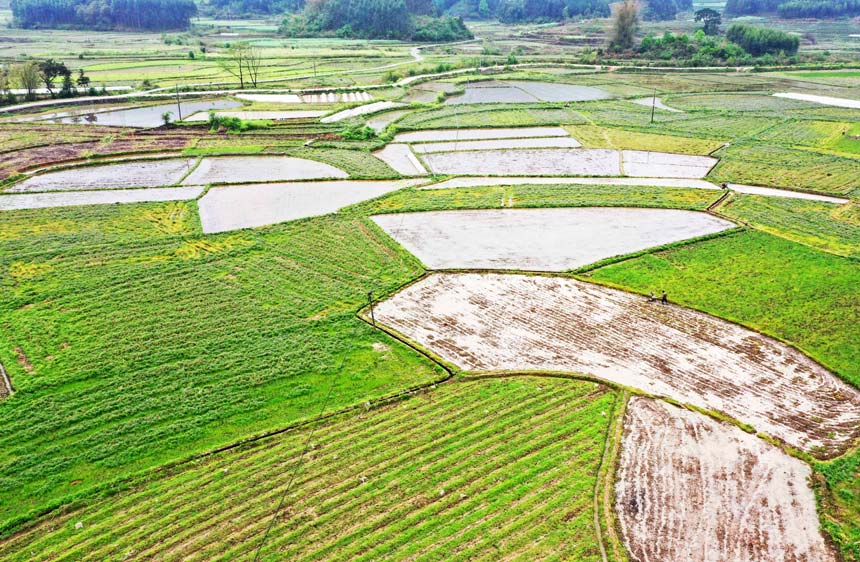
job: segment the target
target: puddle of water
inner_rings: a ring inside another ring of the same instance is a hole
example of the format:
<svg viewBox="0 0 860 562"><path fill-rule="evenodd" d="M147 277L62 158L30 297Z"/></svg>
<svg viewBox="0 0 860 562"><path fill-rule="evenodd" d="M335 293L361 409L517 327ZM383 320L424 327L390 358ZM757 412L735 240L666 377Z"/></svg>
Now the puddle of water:
<svg viewBox="0 0 860 562"><path fill-rule="evenodd" d="M607 258L724 230L735 226L731 222L703 213L676 210L617 208L565 208L561 209L502 209L467 211L446 211L379 215L372 217L375 222L431 269L465 269L472 268L562 271L582 266Z"/></svg>
<svg viewBox="0 0 860 562"><path fill-rule="evenodd" d="M497 139L466 141L438 142L426 144L417 144L411 146L416 153L422 154L453 151L489 150L500 149L545 148L576 148L582 146L577 140L570 137L547 137L543 138L507 139Z"/></svg>
<svg viewBox="0 0 860 562"><path fill-rule="evenodd" d="M502 103L566 102L573 101L584 101L611 98L611 94L601 89L588 86L531 81L497 81L499 82L478 83L465 86L464 95L449 98L445 104Z"/></svg>
<svg viewBox="0 0 860 562"><path fill-rule="evenodd" d="M177 184L193 166L195 158L174 158L173 159L147 160L71 168L42 174L31 177L7 189L6 193L25 192L74 191L139 187L157 187Z"/></svg>
<svg viewBox="0 0 860 562"><path fill-rule="evenodd" d="M427 173L424 167L412 152L409 146L405 144L389 144L383 149L372 154L376 157L383 161L400 174L408 176L423 175Z"/></svg>
<svg viewBox="0 0 860 562"><path fill-rule="evenodd" d="M335 212L340 208L379 196L391 191L416 184L416 179L395 181L350 181L283 183L213 187L198 203L203 232L212 233L267 225Z"/></svg>
<svg viewBox="0 0 860 562"><path fill-rule="evenodd" d="M786 93L775 93L774 96L778 97L812 102L831 106L855 109L860 109L860 100L856 100L826 96L797 93Z"/></svg>
<svg viewBox="0 0 860 562"><path fill-rule="evenodd" d="M433 173L458 175L561 175L608 176L620 176L620 159L617 151L608 149L524 149L520 150L492 150L428 154L424 158Z"/></svg>
<svg viewBox="0 0 860 562"><path fill-rule="evenodd" d="M173 201L196 199L203 191L203 186L186 186L184 187L112 190L22 194L10 195L0 195L0 210L13 210L71 206L126 203Z"/></svg>
<svg viewBox="0 0 860 562"><path fill-rule="evenodd" d="M326 111L220 111L216 114L221 117L235 117L244 120L282 120L318 118L326 114ZM204 122L209 120L209 112L199 112L184 119L185 122Z"/></svg>
<svg viewBox="0 0 860 562"><path fill-rule="evenodd" d="M402 103L387 101L375 102L350 109L338 112L322 119L322 123L331 123L362 115L370 114L394 108L404 107L406 105Z"/></svg>
<svg viewBox="0 0 860 562"><path fill-rule="evenodd" d="M183 181L183 185L203 185L213 183L234 183L301 180L311 179L344 178L348 177L347 173L328 164L299 158L272 156L249 156L245 157L205 157L198 167Z"/></svg>
<svg viewBox="0 0 860 562"><path fill-rule="evenodd" d="M95 124L105 126L148 128L162 125L162 114L168 111L172 112L172 120L179 120L180 106L183 117L197 112L215 109L228 109L242 106L240 102L229 100L217 100L215 101L183 101L179 107L176 103L123 109L94 113L83 111L70 115L68 111L56 116L48 115L43 119L55 123L78 124Z"/></svg>

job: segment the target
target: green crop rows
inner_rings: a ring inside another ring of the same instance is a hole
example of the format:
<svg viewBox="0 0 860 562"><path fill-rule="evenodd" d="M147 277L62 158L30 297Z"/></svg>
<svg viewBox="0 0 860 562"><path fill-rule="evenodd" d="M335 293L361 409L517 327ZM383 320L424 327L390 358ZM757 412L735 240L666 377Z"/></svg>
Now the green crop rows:
<svg viewBox="0 0 860 562"><path fill-rule="evenodd" d="M55 560L93 560L121 558L126 552L141 558L207 560L247 559L252 555L290 479L310 430L314 432L302 471L293 484L262 556L266 560L402 560L497 560L501 558L600 560L595 535L593 493L604 440L617 395L594 383L556 379L514 378L453 383L380 409L343 415L316 428L293 432L187 466L133 490L44 522L7 545L5 560L28 560L32 550Z"/></svg>
<svg viewBox="0 0 860 562"><path fill-rule="evenodd" d="M185 203L1 213L2 244L0 313L0 356L19 392L3 404L0 465L2 520L7 521L119 475L318 414L325 384L336 377L330 408L341 407L440 377L440 373L415 353L392 340L390 353L375 352L372 343L388 339L353 316L370 290L385 293L419 274L417 262L364 220L315 219L271 229L266 232L201 237Z"/></svg>

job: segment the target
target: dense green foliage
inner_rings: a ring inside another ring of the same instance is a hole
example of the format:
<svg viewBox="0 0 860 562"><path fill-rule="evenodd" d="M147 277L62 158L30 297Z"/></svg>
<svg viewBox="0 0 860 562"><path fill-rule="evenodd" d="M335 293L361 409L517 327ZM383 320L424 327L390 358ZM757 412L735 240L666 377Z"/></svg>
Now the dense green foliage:
<svg viewBox="0 0 860 562"><path fill-rule="evenodd" d="M196 4L191 0L12 0L11 7L16 24L26 28L45 27L66 27L92 29L172 30L187 28L191 17L197 13Z"/></svg>
<svg viewBox="0 0 860 562"><path fill-rule="evenodd" d="M774 54L782 52L789 55L797 52L799 45L799 40L797 36L773 29L757 27L745 24L733 24L726 32L727 39L741 46L744 50L753 55Z"/></svg>
<svg viewBox="0 0 860 562"><path fill-rule="evenodd" d="M645 5L643 12L644 18L648 20L655 20L662 21L675 19L679 11L689 10L693 8L692 0L649 0Z"/></svg>
<svg viewBox="0 0 860 562"><path fill-rule="evenodd" d="M641 41L638 49L639 53L650 58L666 60L689 60L693 66L707 66L719 63L739 64L752 62L752 59L746 51L738 45L726 41L721 38L707 35L701 30L691 37L685 34L676 35L667 31L662 36L646 35Z"/></svg>
<svg viewBox="0 0 860 562"><path fill-rule="evenodd" d="M860 258L860 216L857 212L857 204L850 204L843 206L818 201L745 195L735 195L721 208L721 212L731 217L740 219L759 229L826 251L846 256Z"/></svg>
<svg viewBox="0 0 860 562"><path fill-rule="evenodd" d="M420 554L427 559L463 560L542 559L553 553L584 562L600 561L594 525L593 492L608 424L615 406L616 394L588 381L528 378L454 382L390 406L340 416L313 429L313 445L261 556L263 560L357 560L404 559ZM302 429L189 465L165 476L158 476L132 490L90 505L33 529L6 545L6 560L28 560L34 548L46 557L86 554L93 559L117 559L130 550L155 559L189 556L202 558L249 559L257 546L295 467L310 429ZM87 522L81 530L73 528L80 519Z"/></svg>
<svg viewBox="0 0 860 562"><path fill-rule="evenodd" d="M293 37L314 36L327 34L342 37L413 40L420 41L451 41L471 39L473 36L461 19L448 17L440 18L412 13L404 0L320 0L307 4L301 14L288 15L283 21L280 30L283 34ZM425 11L422 6L419 11Z"/></svg>
<svg viewBox="0 0 860 562"><path fill-rule="evenodd" d="M820 18L847 17L860 15L860 3L856 0L727 0L725 7L726 13L736 16L741 15L756 15L777 13L783 18Z"/></svg>
<svg viewBox="0 0 860 562"><path fill-rule="evenodd" d="M497 17L503 22L538 21L556 21L576 16L593 17L603 17L608 16L610 11L608 0L501 0L498 5Z"/></svg>
<svg viewBox="0 0 860 562"><path fill-rule="evenodd" d="M18 392L0 403L0 484L0 519L4 524L116 478L319 414L329 385L334 385L325 407L332 410L439 377L441 373L414 352L384 336L354 316L371 290L382 295L421 273L417 261L397 247L370 222L329 217L301 221L261 231L201 236L192 203L81 207L0 213L0 358ZM387 341L385 354L374 349L373 342Z"/></svg>

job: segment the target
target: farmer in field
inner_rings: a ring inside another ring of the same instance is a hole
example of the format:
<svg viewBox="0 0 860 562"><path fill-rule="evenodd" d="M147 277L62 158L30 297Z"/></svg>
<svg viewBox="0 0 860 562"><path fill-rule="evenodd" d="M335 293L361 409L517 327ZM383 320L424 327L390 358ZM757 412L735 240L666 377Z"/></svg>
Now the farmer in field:
<svg viewBox="0 0 860 562"><path fill-rule="evenodd" d="M648 295L648 300L649 302L653 302L656 301L656 298L653 291L650 291Z"/></svg>
<svg viewBox="0 0 860 562"><path fill-rule="evenodd" d="M668 304L667 292L664 290L662 291L661 302L663 304Z"/></svg>

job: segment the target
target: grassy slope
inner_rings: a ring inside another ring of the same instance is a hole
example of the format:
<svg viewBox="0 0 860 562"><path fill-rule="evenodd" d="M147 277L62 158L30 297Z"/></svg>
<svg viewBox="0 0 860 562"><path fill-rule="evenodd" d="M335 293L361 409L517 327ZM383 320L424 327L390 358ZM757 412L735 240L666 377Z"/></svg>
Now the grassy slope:
<svg viewBox="0 0 860 562"><path fill-rule="evenodd" d="M821 252L762 232L749 231L639 258L600 269L589 274L590 279L640 291L666 289L673 301L737 321L789 341L829 367L855 385L860 385L860 326L857 319L860 314L860 262ZM816 469L826 477L830 492L820 493L826 509L822 517L825 526L850 560L860 560L860 451L841 459L816 465Z"/></svg>
<svg viewBox="0 0 860 562"><path fill-rule="evenodd" d="M200 236L191 202L162 204L84 207L0 214L0 357L19 392L0 403L0 521L8 521L109 480L318 414L331 377L337 377L327 409L335 409L439 377L440 371L411 351L353 317L369 291L387 292L421 273L420 265L362 219L318 218L260 231ZM392 351L382 354L371 345L386 340Z"/></svg>
<svg viewBox="0 0 860 562"><path fill-rule="evenodd" d="M423 394L370 412L350 413L320 425L314 432L311 448L263 552L264 560L399 560L414 556L419 560L565 559L599 561L595 532L592 494L616 394L590 382L529 378L453 382ZM6 560L27 560L34 549L46 559L113 559L131 551L144 558L205 560L246 558L254 551L289 480L310 430L304 429L194 463L121 494L46 521L9 541Z"/></svg>
<svg viewBox="0 0 860 562"><path fill-rule="evenodd" d="M845 206L821 202L795 199L754 196L734 196L719 209L725 215L743 220L757 228L828 252L851 257L860 258L860 213L856 202Z"/></svg>

